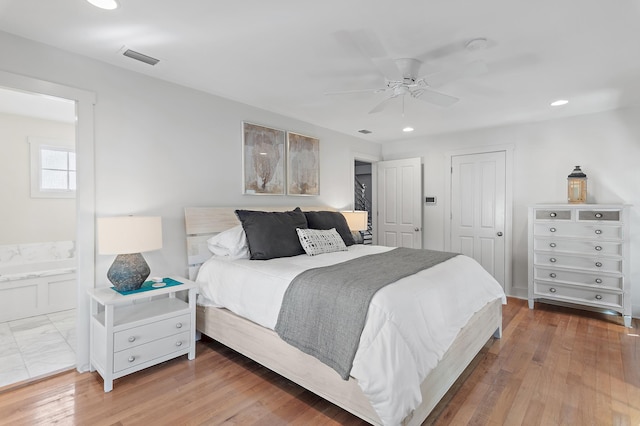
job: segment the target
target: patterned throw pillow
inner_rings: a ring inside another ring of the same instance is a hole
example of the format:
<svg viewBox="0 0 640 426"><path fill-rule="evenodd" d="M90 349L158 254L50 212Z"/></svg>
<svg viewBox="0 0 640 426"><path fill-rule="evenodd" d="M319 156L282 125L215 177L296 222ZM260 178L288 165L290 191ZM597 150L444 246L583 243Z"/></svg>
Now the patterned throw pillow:
<svg viewBox="0 0 640 426"><path fill-rule="evenodd" d="M297 228L296 230L301 244L308 256L314 256L319 254L328 253L339 251L347 251L348 249L339 233L333 228L328 230L306 229Z"/></svg>

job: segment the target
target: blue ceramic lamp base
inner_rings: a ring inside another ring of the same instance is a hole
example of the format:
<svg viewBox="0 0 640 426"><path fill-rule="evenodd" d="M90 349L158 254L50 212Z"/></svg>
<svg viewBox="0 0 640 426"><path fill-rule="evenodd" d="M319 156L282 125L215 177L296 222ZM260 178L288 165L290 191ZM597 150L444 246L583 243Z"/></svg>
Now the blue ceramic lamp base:
<svg viewBox="0 0 640 426"><path fill-rule="evenodd" d="M150 273L150 269L143 256L139 253L131 254L119 254L114 261L107 273L107 277L117 290L122 291L132 291L140 288Z"/></svg>

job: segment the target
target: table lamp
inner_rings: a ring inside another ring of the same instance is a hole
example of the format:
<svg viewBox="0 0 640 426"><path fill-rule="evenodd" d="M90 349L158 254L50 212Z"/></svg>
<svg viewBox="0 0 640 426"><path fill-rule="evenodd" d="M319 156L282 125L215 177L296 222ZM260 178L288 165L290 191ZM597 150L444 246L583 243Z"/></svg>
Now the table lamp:
<svg viewBox="0 0 640 426"><path fill-rule="evenodd" d="M98 248L99 254L108 255L117 255L107 274L108 279L118 291L130 291L139 289L150 274L150 269L141 252L162 249L162 230L160 217L153 217L121 216L119 217L110 217L98 218Z"/></svg>
<svg viewBox="0 0 640 426"><path fill-rule="evenodd" d="M347 221L348 226L351 231L363 231L367 230L368 212L366 211L343 211L341 212Z"/></svg>

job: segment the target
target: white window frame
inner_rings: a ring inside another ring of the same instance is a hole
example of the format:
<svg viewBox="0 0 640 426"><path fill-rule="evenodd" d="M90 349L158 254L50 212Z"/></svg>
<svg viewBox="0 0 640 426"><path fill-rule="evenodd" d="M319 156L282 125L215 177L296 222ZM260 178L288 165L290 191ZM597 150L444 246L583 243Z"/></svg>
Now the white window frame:
<svg viewBox="0 0 640 426"><path fill-rule="evenodd" d="M30 150L31 198L76 198L76 190L72 189L54 189L42 188L41 184L42 180L42 166L41 153L43 149L59 151L71 152L75 153L75 148L74 144L65 141L33 137L29 137L28 141L30 145ZM77 169L76 171L76 180L77 178Z"/></svg>

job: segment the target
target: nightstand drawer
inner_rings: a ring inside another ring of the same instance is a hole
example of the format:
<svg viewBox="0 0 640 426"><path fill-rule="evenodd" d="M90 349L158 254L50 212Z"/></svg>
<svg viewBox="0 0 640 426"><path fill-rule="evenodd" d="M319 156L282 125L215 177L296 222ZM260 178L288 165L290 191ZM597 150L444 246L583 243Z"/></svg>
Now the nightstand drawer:
<svg viewBox="0 0 640 426"><path fill-rule="evenodd" d="M114 333L114 352L144 344L168 336L190 330L190 313L167 319Z"/></svg>
<svg viewBox="0 0 640 426"><path fill-rule="evenodd" d="M596 304L606 307L611 307L622 308L622 294L612 293L598 289L593 289L582 287L568 287L552 284L535 282L535 296L549 299L562 300L568 302Z"/></svg>
<svg viewBox="0 0 640 426"><path fill-rule="evenodd" d="M191 336L191 332L187 331L182 333L160 339L115 353L114 358L113 372L116 373L156 359L174 352L187 350L190 348Z"/></svg>
<svg viewBox="0 0 640 426"><path fill-rule="evenodd" d="M617 289L622 289L623 285L623 280L622 276L616 276L597 274L585 273L577 271L570 271L550 268L536 267L534 269L534 279L539 280L556 281L581 285L599 286Z"/></svg>
<svg viewBox="0 0 640 426"><path fill-rule="evenodd" d="M590 271L600 271L612 273L622 273L622 260L620 259L573 256L550 253L534 253L534 264L537 266L551 266L561 268L569 268L580 269Z"/></svg>

